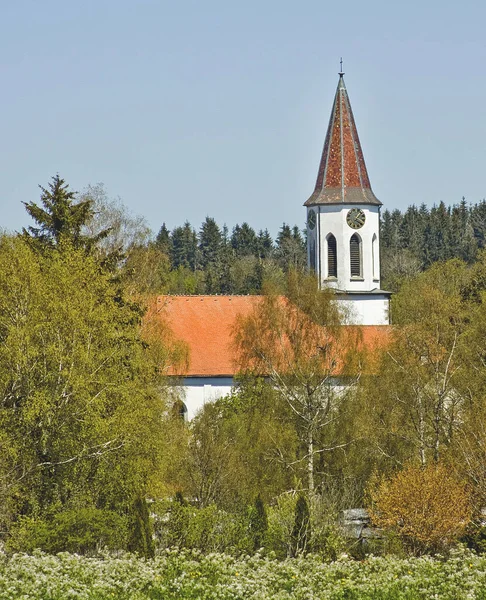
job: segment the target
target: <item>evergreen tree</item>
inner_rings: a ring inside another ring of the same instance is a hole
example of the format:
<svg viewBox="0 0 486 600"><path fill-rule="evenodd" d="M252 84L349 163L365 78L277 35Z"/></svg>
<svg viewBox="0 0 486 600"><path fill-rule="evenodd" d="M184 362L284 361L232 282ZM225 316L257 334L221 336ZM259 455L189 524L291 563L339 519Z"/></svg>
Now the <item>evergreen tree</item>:
<svg viewBox="0 0 486 600"><path fill-rule="evenodd" d="M439 261L443 261L453 257L451 246L450 211L441 200L438 206L434 205L430 211L429 222L426 228L423 243L425 258L424 266L429 266L433 263Z"/></svg>
<svg viewBox="0 0 486 600"><path fill-rule="evenodd" d="M277 236L275 254L280 264L284 270L295 269L303 269L307 263L306 246L304 240L297 226L292 228L284 222Z"/></svg>
<svg viewBox="0 0 486 600"><path fill-rule="evenodd" d="M414 204L407 209L402 218L399 229L400 248L410 250L411 254L419 259L420 259L421 249L421 245L425 223L420 212Z"/></svg>
<svg viewBox="0 0 486 600"><path fill-rule="evenodd" d="M228 228L225 224L222 229L221 256L221 270L220 293L225 294L229 294L234 293L231 281L230 271L234 258L234 252L229 237Z"/></svg>
<svg viewBox="0 0 486 600"><path fill-rule="evenodd" d="M272 256L274 249L273 239L267 229L263 230L259 230L257 241L258 254L261 259L268 259Z"/></svg>
<svg viewBox="0 0 486 600"><path fill-rule="evenodd" d="M199 250L201 261L201 268L205 273L206 293L210 294L219 293L220 289L222 254L222 235L220 230L214 219L207 217L202 225L199 236Z"/></svg>
<svg viewBox="0 0 486 600"><path fill-rule="evenodd" d="M249 512L250 531L253 541L253 550L256 551L263 547L265 535L268 528L268 521L265 506L261 498L260 494L258 494Z"/></svg>
<svg viewBox="0 0 486 600"><path fill-rule="evenodd" d="M471 225L473 228L474 234L477 244L480 249L486 247L486 200L484 199L470 209L470 213Z"/></svg>
<svg viewBox="0 0 486 600"><path fill-rule="evenodd" d="M130 538L128 542L128 550L146 558L153 558L155 554L154 542L152 535L152 527L150 521L149 512L145 498L138 496L134 502L132 514L131 525Z"/></svg>
<svg viewBox="0 0 486 600"><path fill-rule="evenodd" d="M297 556L300 554L306 553L310 539L311 532L309 507L305 495L301 492L298 497L295 509L294 524L292 532L291 549L292 547L292 556Z"/></svg>
<svg viewBox="0 0 486 600"><path fill-rule="evenodd" d="M197 234L187 220L182 227L176 227L171 234L172 249L171 254L171 262L174 269L181 267L186 267L193 271L197 270L198 264L198 245Z"/></svg>
<svg viewBox="0 0 486 600"><path fill-rule="evenodd" d="M257 251L257 237L254 230L246 222L241 225L236 225L233 230L231 238L231 243L237 257L241 257L255 255Z"/></svg>
<svg viewBox="0 0 486 600"><path fill-rule="evenodd" d="M216 265L221 260L221 251L223 241L221 231L213 218L207 217L206 218L201 227L199 235L199 248L201 259L201 266L204 270L210 265Z"/></svg>
<svg viewBox="0 0 486 600"><path fill-rule="evenodd" d="M451 257L457 257L469 263L473 261L477 253L478 247L474 234L473 228L471 224L470 211L467 205L465 198L463 197L459 205L453 205L451 215Z"/></svg>
<svg viewBox="0 0 486 600"><path fill-rule="evenodd" d="M170 256L172 247L170 233L165 223L163 223L156 237L155 243L158 249L168 256Z"/></svg>
<svg viewBox="0 0 486 600"><path fill-rule="evenodd" d="M76 203L76 193L70 190L64 179L56 174L46 188L39 186L42 191L41 198L42 207L33 202L24 203L28 213L37 224L37 228L29 225L28 229L23 228L22 236L35 250L58 249L63 249L67 247L89 251L95 246L96 242L107 236L109 230L104 230L94 236L84 235L83 228L93 217L93 200L87 199Z"/></svg>

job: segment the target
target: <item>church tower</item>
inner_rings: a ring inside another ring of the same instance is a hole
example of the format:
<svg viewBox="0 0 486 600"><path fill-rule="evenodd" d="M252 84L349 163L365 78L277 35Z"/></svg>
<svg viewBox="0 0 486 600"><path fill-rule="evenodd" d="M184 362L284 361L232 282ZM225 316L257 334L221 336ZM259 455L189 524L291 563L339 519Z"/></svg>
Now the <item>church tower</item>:
<svg viewBox="0 0 486 600"><path fill-rule="evenodd" d="M317 274L321 287L328 286L335 289L338 298L345 310L349 322L362 325L385 325L389 323L388 311L390 294L380 289L379 230L379 216L381 204L372 191L344 79L341 71L331 114L314 191L305 204L307 211L308 266Z"/></svg>

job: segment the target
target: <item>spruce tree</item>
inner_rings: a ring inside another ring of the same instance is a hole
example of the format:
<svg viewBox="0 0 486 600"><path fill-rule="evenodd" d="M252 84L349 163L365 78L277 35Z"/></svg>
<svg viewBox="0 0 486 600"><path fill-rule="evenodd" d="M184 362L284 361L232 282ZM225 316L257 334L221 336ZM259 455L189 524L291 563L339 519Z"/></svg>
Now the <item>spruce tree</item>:
<svg viewBox="0 0 486 600"><path fill-rule="evenodd" d="M242 257L255 255L257 250L257 237L255 231L250 227L248 223L244 222L241 226L237 224L234 228L231 238L231 243L237 257Z"/></svg>
<svg viewBox="0 0 486 600"><path fill-rule="evenodd" d="M37 225L22 229L22 236L32 248L38 251L44 251L50 249L63 249L68 248L85 250L90 252L97 242L107 236L109 230L104 230L94 236L85 235L82 233L83 227L93 218L93 202L90 198L76 203L76 193L70 190L68 185L58 174L53 177L47 188L39 186L42 191L41 198L42 207L33 202L24 203L27 211Z"/></svg>
<svg viewBox="0 0 486 600"><path fill-rule="evenodd" d="M221 260L222 235L219 227L213 218L207 217L206 218L201 227L199 235L199 248L201 259L201 265L204 270L209 265L215 265Z"/></svg>
<svg viewBox="0 0 486 600"><path fill-rule="evenodd" d="M158 249L168 256L170 255L172 243L171 242L170 233L165 223L163 223L156 237L155 243Z"/></svg>
<svg viewBox="0 0 486 600"><path fill-rule="evenodd" d="M171 236L172 246L171 256L172 268L176 269L181 266L189 268L190 270L195 271L198 265L198 247L197 234L188 221L186 221L182 227L176 227L173 231Z"/></svg>
<svg viewBox="0 0 486 600"><path fill-rule="evenodd" d="M261 259L267 259L271 258L274 250L274 246L272 238L270 234L267 229L263 230L259 230L257 241L258 254Z"/></svg>

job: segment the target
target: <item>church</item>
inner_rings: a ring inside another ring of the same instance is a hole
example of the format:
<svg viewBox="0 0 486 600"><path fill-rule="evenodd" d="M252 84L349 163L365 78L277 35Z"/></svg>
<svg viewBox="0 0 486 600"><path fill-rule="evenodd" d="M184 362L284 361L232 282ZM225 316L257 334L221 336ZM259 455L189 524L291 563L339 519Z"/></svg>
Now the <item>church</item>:
<svg viewBox="0 0 486 600"><path fill-rule="evenodd" d="M389 307L390 293L380 289L379 223L381 203L373 193L344 79L344 73L340 72L339 79L322 152L314 191L304 205L307 211L307 247L309 268L316 273L320 287L333 287L347 326L361 326L364 343L371 348L383 341L389 322ZM235 358L232 348L232 334L237 315L247 316L261 296L159 296L156 300L155 313L168 322L176 339L184 341L189 348L189 363L184 373L179 373L184 399L184 417L190 420L208 402L231 392L236 374Z"/></svg>

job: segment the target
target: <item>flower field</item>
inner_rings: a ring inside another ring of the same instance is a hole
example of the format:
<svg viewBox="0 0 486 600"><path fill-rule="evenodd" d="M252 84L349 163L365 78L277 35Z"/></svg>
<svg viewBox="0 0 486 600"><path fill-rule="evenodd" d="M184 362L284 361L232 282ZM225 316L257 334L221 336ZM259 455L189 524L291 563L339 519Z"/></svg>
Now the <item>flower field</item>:
<svg viewBox="0 0 486 600"><path fill-rule="evenodd" d="M445 561L428 558L404 559L371 557L361 562L344 559L325 564L316 557L301 558L278 561L259 556L239 559L224 555L213 554L205 556L197 553L171 550L154 560L147 561L128 556L117 558L88 558L65 554L54 556L37 553L32 556L20 555L1 559L0 574L0 599L5 600L69 600L73 599L100 600L146 600L219 599L223 600L274 599L315 599L406 600L443 598L460 600L486 598L486 559L464 551L458 552Z"/></svg>

